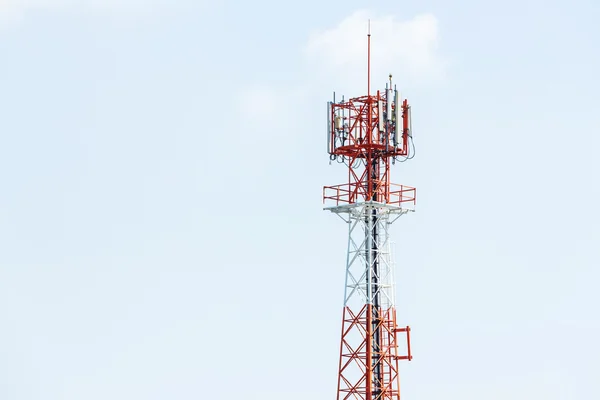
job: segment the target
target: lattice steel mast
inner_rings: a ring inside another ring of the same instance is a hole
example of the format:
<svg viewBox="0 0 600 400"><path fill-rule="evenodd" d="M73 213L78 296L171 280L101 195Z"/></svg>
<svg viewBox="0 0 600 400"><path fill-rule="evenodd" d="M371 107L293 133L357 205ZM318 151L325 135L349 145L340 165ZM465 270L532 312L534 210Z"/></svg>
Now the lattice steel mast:
<svg viewBox="0 0 600 400"><path fill-rule="evenodd" d="M370 81L370 30L368 36L368 95L336 102L334 93L333 101L328 103L328 150L331 160L345 164L348 169L348 183L324 188L323 201L336 204L326 208L340 216L349 225L349 233L338 383L338 399L400 399L398 360L411 359L409 326L397 328L396 318L394 280L389 227L397 218L413 209L416 199L415 188L390 183L390 164L412 158L412 133L410 119L410 107L406 99L402 100L392 81L391 74L384 93L371 94ZM408 355L398 355L398 333L406 333Z"/></svg>

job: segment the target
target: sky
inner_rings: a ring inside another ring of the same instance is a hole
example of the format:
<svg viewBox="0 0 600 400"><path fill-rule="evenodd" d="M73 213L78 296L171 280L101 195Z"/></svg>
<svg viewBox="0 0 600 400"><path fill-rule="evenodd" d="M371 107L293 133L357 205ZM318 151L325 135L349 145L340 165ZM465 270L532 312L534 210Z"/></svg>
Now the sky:
<svg viewBox="0 0 600 400"><path fill-rule="evenodd" d="M355 96L366 94L366 29L371 19L373 87L384 88L389 73L411 104L416 158L393 169L392 181L417 187L417 210L394 223L399 325L411 325L413 360L400 365L403 399L488 400L503 399L587 400L599 397L600 277L599 142L600 3L593 0L553 1L375 1L315 2L151 0L2 0L0 10L0 400L334 399L336 388L347 232L343 221L322 209L322 186L343 183L347 175L341 165L329 164L326 146L325 108L333 93Z"/></svg>

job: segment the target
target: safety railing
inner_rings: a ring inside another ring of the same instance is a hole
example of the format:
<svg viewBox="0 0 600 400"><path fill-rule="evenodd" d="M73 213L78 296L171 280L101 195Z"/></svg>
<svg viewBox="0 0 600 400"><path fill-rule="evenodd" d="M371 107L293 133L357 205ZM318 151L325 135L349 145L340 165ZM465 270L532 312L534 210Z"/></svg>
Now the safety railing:
<svg viewBox="0 0 600 400"><path fill-rule="evenodd" d="M416 188L404 185L394 184L390 184L390 189L387 204L399 206L405 204L412 203L414 206L416 203Z"/></svg>
<svg viewBox="0 0 600 400"><path fill-rule="evenodd" d="M370 197L364 183L356 182L323 187L323 203L334 203L336 206L342 204L352 204L364 201ZM397 184L390 184L389 186L383 185L375 189L378 195L379 202L391 205L400 206L407 203L416 204L416 188Z"/></svg>

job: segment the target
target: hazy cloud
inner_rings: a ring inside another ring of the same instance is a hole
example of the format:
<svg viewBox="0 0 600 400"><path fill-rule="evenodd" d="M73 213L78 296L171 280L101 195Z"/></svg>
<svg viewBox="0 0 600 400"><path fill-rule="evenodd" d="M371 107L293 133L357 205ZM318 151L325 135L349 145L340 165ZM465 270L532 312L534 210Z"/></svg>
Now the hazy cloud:
<svg viewBox="0 0 600 400"><path fill-rule="evenodd" d="M398 20L392 15L374 17L367 11L361 10L355 12L334 27L313 33L310 37L304 49L305 56L310 66L320 74L347 81L366 75L367 67L367 42L368 20L371 19L371 46L372 76L379 76L383 79L391 72L419 81L431 81L443 78L446 62L438 53L439 33L437 18L430 14L419 15L404 21Z"/></svg>
<svg viewBox="0 0 600 400"><path fill-rule="evenodd" d="M395 76L394 81L402 88L410 78L411 84L422 84L436 81L444 77L446 61L439 55L437 50L439 38L437 19L431 14L420 15L405 21L398 21L393 15L374 17L368 12L363 10L354 12L335 26L310 34L304 46L298 50L303 52L307 64L299 79L288 87L284 88L265 82L249 86L239 94L237 105L241 116L246 123L272 126L276 119L280 122L294 116L288 114L289 109L297 110L308 104L310 96L319 93L325 85L328 91L343 88L345 95L366 92L367 63L367 43L368 21L371 20L371 51L373 87L379 87L387 81L390 72Z"/></svg>

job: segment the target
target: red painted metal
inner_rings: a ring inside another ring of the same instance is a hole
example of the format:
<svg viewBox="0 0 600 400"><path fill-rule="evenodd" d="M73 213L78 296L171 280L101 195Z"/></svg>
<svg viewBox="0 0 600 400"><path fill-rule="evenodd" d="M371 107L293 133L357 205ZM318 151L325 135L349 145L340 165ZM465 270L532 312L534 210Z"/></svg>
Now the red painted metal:
<svg viewBox="0 0 600 400"><path fill-rule="evenodd" d="M387 93L382 95L378 90L376 95L362 96L331 104L329 119L329 153L332 159L342 159L348 166L348 183L324 187L324 200L333 200L337 202L355 203L375 199L380 202L390 204L397 204L407 201L414 201L414 188L410 188L413 194L405 198L405 190L401 189L402 196L391 190L390 173L390 165L393 159L409 156L409 105L406 99L399 103L401 121L389 121L379 112L389 102L393 102L393 98L387 99ZM325 192L331 193L345 185L347 189L338 196L332 195L326 196ZM400 146L394 146L393 139L394 135ZM390 107L395 116L395 104Z"/></svg>
<svg viewBox="0 0 600 400"><path fill-rule="evenodd" d="M382 371L383 381L379 382L376 395L374 395L372 385L372 365L367 361L372 359L371 344L374 332L371 328L373 305L366 305L356 313L347 306L343 311L343 322L338 382L338 399L400 399L399 381L399 360L412 360L409 347L409 356L397 356L398 341L396 333L407 329L406 328L396 329L396 312L394 308L380 310L377 328L382 339L382 349L377 355L377 359Z"/></svg>
<svg viewBox="0 0 600 400"><path fill-rule="evenodd" d="M370 194L365 189L365 185L355 182L351 182L338 185L324 187L323 192L323 197L324 201L331 200L335 205L346 204L353 204L359 202ZM384 191L387 199L386 203L392 205L400 206L404 204L416 204L416 189L405 185L389 184ZM380 188L376 186L375 190L381 192Z"/></svg>

